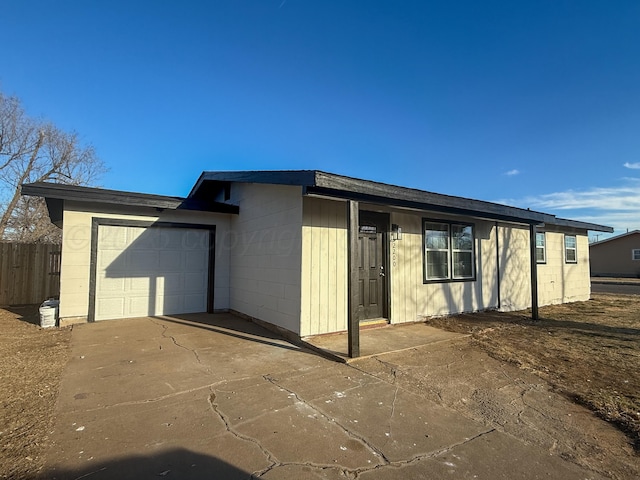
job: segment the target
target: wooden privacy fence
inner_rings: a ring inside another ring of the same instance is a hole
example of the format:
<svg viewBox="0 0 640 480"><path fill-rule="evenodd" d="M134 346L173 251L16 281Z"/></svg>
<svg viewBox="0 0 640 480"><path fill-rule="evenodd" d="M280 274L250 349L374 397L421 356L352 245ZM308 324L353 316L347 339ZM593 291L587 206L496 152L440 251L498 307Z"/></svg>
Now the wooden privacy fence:
<svg viewBox="0 0 640 480"><path fill-rule="evenodd" d="M59 296L60 274L61 246L53 244L42 244L10 243L0 242L0 305L38 304L49 298Z"/></svg>

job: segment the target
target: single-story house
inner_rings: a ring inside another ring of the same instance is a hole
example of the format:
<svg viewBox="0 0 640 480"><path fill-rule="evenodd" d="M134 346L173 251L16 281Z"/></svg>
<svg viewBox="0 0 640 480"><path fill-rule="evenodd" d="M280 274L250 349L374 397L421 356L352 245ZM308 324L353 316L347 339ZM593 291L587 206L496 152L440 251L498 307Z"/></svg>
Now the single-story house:
<svg viewBox="0 0 640 480"><path fill-rule="evenodd" d="M618 277L629 277L640 278L640 230L634 230L629 232L597 242L589 244L590 263L591 276Z"/></svg>
<svg viewBox="0 0 640 480"><path fill-rule="evenodd" d="M359 328L363 322L403 323L420 321L429 317L493 309L508 311L532 308L532 317L537 318L538 306L590 299L588 231L612 232L610 227L559 218L552 215L479 200L439 194L312 170L290 171L203 172L186 198L171 197L47 183L23 184L22 194L45 197L52 222L63 228L59 324L179 313L229 311L253 318L298 338L347 330L350 356L359 356Z"/></svg>

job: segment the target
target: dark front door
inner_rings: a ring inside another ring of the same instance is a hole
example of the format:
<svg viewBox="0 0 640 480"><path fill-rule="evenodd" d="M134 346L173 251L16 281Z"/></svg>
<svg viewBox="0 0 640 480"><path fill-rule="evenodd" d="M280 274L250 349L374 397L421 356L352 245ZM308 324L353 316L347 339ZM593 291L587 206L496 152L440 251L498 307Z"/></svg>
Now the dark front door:
<svg viewBox="0 0 640 480"><path fill-rule="evenodd" d="M366 320L386 317L386 281L387 269L385 241L388 224L388 215L374 212L360 211L359 218L358 238L360 263L358 276L359 284L359 298L360 320Z"/></svg>

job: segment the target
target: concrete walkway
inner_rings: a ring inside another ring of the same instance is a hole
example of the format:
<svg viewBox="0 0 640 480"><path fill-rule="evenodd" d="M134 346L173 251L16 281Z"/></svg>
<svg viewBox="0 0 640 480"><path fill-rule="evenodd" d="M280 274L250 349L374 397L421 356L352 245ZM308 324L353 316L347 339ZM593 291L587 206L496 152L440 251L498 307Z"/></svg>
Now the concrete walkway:
<svg viewBox="0 0 640 480"><path fill-rule="evenodd" d="M461 337L461 334L449 332L428 326L424 323L413 323L409 324L389 325L372 328L365 328L360 330L360 359L380 354L400 352L409 349ZM348 336L346 332L323 335L304 338L304 341L311 345L337 357L340 361L352 361L348 356Z"/></svg>
<svg viewBox="0 0 640 480"><path fill-rule="evenodd" d="M103 322L73 327L71 359L62 381L44 479L136 479L143 478L194 479L248 479L254 477L269 479L342 478L376 479L467 479L593 479L602 478L545 450L432 401L415 389L405 388L356 366L334 362L292 345L250 322L228 315L187 315L179 317L146 318Z"/></svg>

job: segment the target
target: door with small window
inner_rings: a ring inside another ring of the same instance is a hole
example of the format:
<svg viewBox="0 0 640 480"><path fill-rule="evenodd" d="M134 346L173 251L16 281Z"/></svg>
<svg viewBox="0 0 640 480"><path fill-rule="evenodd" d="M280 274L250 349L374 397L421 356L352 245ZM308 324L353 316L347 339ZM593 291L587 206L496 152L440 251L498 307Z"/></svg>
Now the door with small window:
<svg viewBox="0 0 640 480"><path fill-rule="evenodd" d="M388 214L365 211L361 211L359 215L358 241L359 255L358 281L359 315L360 320L368 320L388 317L387 312L387 256L385 240L389 222Z"/></svg>

